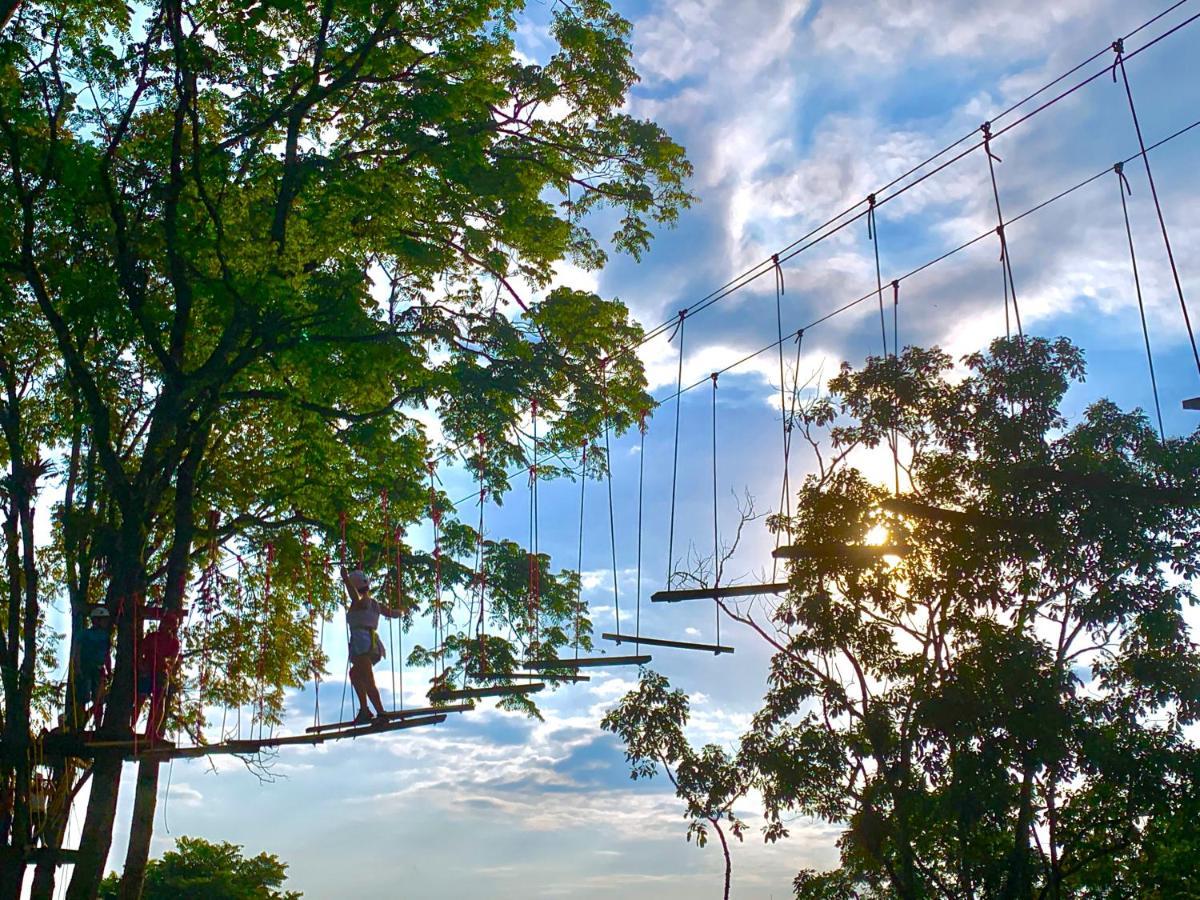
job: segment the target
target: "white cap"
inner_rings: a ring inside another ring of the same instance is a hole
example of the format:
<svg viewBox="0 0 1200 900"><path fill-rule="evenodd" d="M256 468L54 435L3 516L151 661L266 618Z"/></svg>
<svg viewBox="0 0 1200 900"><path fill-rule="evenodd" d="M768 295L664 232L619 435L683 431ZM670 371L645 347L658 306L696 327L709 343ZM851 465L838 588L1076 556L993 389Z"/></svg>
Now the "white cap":
<svg viewBox="0 0 1200 900"><path fill-rule="evenodd" d="M100 605L92 609L88 614L91 619L106 618L111 618L110 613L106 606Z"/></svg>

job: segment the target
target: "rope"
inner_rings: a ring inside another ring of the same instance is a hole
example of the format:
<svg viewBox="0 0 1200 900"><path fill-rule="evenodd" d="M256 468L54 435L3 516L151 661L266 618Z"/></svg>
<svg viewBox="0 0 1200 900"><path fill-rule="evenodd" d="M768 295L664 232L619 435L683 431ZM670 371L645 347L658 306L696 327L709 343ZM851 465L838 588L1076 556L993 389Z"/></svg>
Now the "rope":
<svg viewBox="0 0 1200 900"><path fill-rule="evenodd" d="M1015 285L1013 278L996 175L995 170L995 163L1003 161L991 150L992 131L990 122L985 121L980 127L983 138L983 144L988 165L998 222L996 233L1000 239L1001 251L1002 274L1004 282L1004 291L1006 336L1012 336L1009 316L1009 300L1011 292L1012 308L1019 338L1023 338L1023 333Z"/></svg>
<svg viewBox="0 0 1200 900"><path fill-rule="evenodd" d="M402 529L397 525L395 536L396 600L396 609L400 611L400 620L397 626L398 641L400 649L399 656L399 709L404 710L404 651L403 638L404 634L403 583L403 554ZM396 705L396 694L393 692L393 712ZM391 636L390 628L391 623L389 619L389 641ZM388 649L394 651L394 647Z"/></svg>
<svg viewBox="0 0 1200 900"><path fill-rule="evenodd" d="M891 283L893 291L893 351L892 356L894 373L893 378L893 405L898 405L898 394L897 383L900 376L900 366L898 356L898 317L899 281L894 279ZM894 492L897 497L900 492L900 471L898 438L899 440L898 424L894 424L892 431L892 449L894 469Z"/></svg>
<svg viewBox="0 0 1200 900"><path fill-rule="evenodd" d="M640 621L642 590L642 557L643 523L644 471L646 425L646 410L642 410L639 419L640 444L639 449L638 513L637 520L637 564L636 568L637 600L635 623L635 637L640 639ZM640 651L640 640L634 643Z"/></svg>
<svg viewBox="0 0 1200 900"><path fill-rule="evenodd" d="M434 611L434 682L444 673L444 631L442 623L442 577L440 537L441 511L437 503L435 483L435 462L431 460L427 463L429 475L429 495L430 517L433 529L435 582ZM439 660L442 664L439 673Z"/></svg>
<svg viewBox="0 0 1200 900"><path fill-rule="evenodd" d="M486 578L484 554L484 515L487 491L484 481L486 463L485 458L486 437L482 433L478 435L479 449L479 460L478 464L479 480L479 523L476 544L476 578L479 589L479 615L476 628L477 644L479 655L479 671L481 675L487 672L485 605L486 601Z"/></svg>
<svg viewBox="0 0 1200 900"><path fill-rule="evenodd" d="M713 503L713 539L714 543L713 572L713 589L719 588L721 569L718 522L718 482L717 459L717 393L719 373L713 371L711 375L712 389L712 481ZM714 596L714 606L716 617L716 643L720 643L720 608Z"/></svg>
<svg viewBox="0 0 1200 900"><path fill-rule="evenodd" d="M388 632L388 646L391 690L392 712L396 710L396 681L395 658L394 622L393 617L387 616ZM384 559L385 571L388 563L389 549L389 542L392 538L388 505L388 493L385 487L381 492L381 508L383 519L384 534L382 551ZM399 551L397 546L396 553L396 572L395 601L394 608L398 608L400 601L399 570Z"/></svg>
<svg viewBox="0 0 1200 900"><path fill-rule="evenodd" d="M586 492L586 469L588 444L586 439L582 445L580 472L580 493L577 567L577 593L575 605L574 646L575 659L579 659L579 648L581 624L582 602L582 566L584 539L584 504Z"/></svg>
<svg viewBox="0 0 1200 900"><path fill-rule="evenodd" d="M540 565L538 525L538 441L537 418L538 404L535 398L531 404L531 419L533 439L531 463L529 469L530 504L528 570L528 601L530 658L536 658L540 642Z"/></svg>
<svg viewBox="0 0 1200 900"><path fill-rule="evenodd" d="M620 633L620 616L617 556L615 538L615 519L612 477L612 461L610 443L609 403L606 374L606 368L602 365L602 392L604 400L604 437L606 469L612 574L616 633Z"/></svg>
<svg viewBox="0 0 1200 900"><path fill-rule="evenodd" d="M682 372L684 355L684 326L686 321L687 311L682 309L678 315L678 323L679 349L677 371L677 383L672 478L666 585L671 587L674 562L673 553L676 507L680 425Z"/></svg>
<svg viewBox="0 0 1200 900"><path fill-rule="evenodd" d="M1113 80L1116 81L1116 69L1120 68L1128 103L1148 181L1170 266L1186 329L1198 372L1200 372L1200 354L1184 296L1181 281L1170 241L1160 200L1158 196L1129 81L1125 65L1124 42L1120 39L1112 43L1115 59L1113 65Z"/></svg>
<svg viewBox="0 0 1200 900"><path fill-rule="evenodd" d="M787 484L788 479L787 466L790 438L790 429L787 413L786 380L784 366L782 313L782 297L785 291L783 272L776 253L774 258L776 267L776 301L779 373L780 378L782 455L784 468L783 477L783 486L780 508L788 518L789 539L791 534L790 521L791 516L790 495Z"/></svg>
<svg viewBox="0 0 1200 900"><path fill-rule="evenodd" d="M882 283L877 226L876 221L876 196L873 192L867 197L868 207L867 226L868 236L872 243L873 248L877 285L877 290L883 355L886 359L888 352L886 327L882 293Z"/></svg>
<svg viewBox="0 0 1200 900"><path fill-rule="evenodd" d="M1165 432L1163 424L1159 395L1152 355L1142 292L1126 198L1126 193L1132 194L1121 163L1117 163L1113 168L1118 180L1118 192L1120 196L1130 255L1135 288L1144 340L1160 439L1165 442Z"/></svg>

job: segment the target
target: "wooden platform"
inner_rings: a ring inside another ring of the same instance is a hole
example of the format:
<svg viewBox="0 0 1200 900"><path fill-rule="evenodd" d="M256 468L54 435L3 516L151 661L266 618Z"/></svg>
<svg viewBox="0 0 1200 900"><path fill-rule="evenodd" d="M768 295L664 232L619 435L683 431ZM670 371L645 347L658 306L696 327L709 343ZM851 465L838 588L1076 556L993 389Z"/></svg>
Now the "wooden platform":
<svg viewBox="0 0 1200 900"><path fill-rule="evenodd" d="M676 602L692 600L721 599L786 593L789 587L788 582L776 582L774 583L738 585L710 588L702 588L658 591L651 595L652 602Z"/></svg>
<svg viewBox="0 0 1200 900"><path fill-rule="evenodd" d="M467 712L475 708L474 703L462 703L464 704L421 707L416 707L386 712L380 717L376 717L375 722L382 720L386 722L406 720L410 718L445 713ZM343 722L325 723L305 728L306 733L319 733L358 727L371 727L369 726L355 726L353 720Z"/></svg>
<svg viewBox="0 0 1200 900"><path fill-rule="evenodd" d="M493 673L468 673L468 679L473 680L493 680L500 679L557 681L574 683L579 682L587 682L591 680L589 676L573 673L513 672L505 673L495 672Z"/></svg>
<svg viewBox="0 0 1200 900"><path fill-rule="evenodd" d="M1183 400L1182 405L1182 409L1190 411L1200 411L1200 396Z"/></svg>
<svg viewBox="0 0 1200 900"><path fill-rule="evenodd" d="M730 654L735 652L734 648L729 646L691 642L614 633L604 633L601 638L620 644L625 643L644 644L669 648L711 652L715 655Z"/></svg>
<svg viewBox="0 0 1200 900"><path fill-rule="evenodd" d="M546 687L542 682L522 685L505 685L477 688L451 689L432 690L428 695L431 701L437 702L445 700L452 700L472 698L499 697L514 695L521 695L539 692Z"/></svg>
<svg viewBox="0 0 1200 900"><path fill-rule="evenodd" d="M634 665L640 666L650 662L652 657L648 655L639 655L635 656L616 656L556 659L547 660L529 661L525 663L526 667L533 669L577 668Z"/></svg>

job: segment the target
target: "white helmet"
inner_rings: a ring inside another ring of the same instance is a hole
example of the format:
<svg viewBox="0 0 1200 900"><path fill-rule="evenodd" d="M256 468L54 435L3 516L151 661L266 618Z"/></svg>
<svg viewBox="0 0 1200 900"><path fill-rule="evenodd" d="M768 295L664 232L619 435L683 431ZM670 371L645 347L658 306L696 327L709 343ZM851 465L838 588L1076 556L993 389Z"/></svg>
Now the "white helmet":
<svg viewBox="0 0 1200 900"><path fill-rule="evenodd" d="M88 614L90 619L94 620L104 618L104 619L111 618L111 615L107 607L101 604L93 608Z"/></svg>

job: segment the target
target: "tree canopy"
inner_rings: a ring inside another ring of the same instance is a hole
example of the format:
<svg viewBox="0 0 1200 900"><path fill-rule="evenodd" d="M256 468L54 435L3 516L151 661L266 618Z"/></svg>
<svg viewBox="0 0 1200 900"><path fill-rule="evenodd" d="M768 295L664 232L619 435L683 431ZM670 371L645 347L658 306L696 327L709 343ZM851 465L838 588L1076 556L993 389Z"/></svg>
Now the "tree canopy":
<svg viewBox="0 0 1200 900"><path fill-rule="evenodd" d="M799 489L792 517L770 520L792 546L788 594L768 610L725 601L725 611L767 640L773 651L767 693L737 751L736 770L762 796L766 840L782 839L796 816L842 824L839 868L799 873L794 888L801 897L993 897L1184 896L1194 878L1197 788L1200 757L1192 729L1200 712L1200 657L1182 612L1194 603L1200 533L1200 437L1160 438L1144 416L1099 400L1072 423L1060 412L1067 389L1085 375L1082 354L1067 341L1028 338L999 341L956 364L941 351L907 348L898 358L872 359L859 371L845 365L824 396L806 406L791 425L817 448L816 468ZM610 717L634 761L676 727L677 717L648 738L636 723L654 722L677 703L651 673ZM907 490L896 497L857 468L858 451L891 444ZM650 687L658 693L649 715L644 701Z"/></svg>
<svg viewBox="0 0 1200 900"><path fill-rule="evenodd" d="M175 848L148 863L142 897L146 900L177 900L182 897L203 897L207 900L301 900L302 892L283 890L288 866L273 854L261 853L251 858L244 857L241 846L226 842L212 843L201 838L182 836L177 839ZM120 880L116 873L106 876L100 887L100 899L105 900L118 900Z"/></svg>
<svg viewBox="0 0 1200 900"><path fill-rule="evenodd" d="M51 840L64 814L39 831L27 795L42 722L33 705L47 694L34 661L51 643L39 625L49 596L66 595L71 609L67 684L56 695L66 728L82 727L72 703L79 635L91 607L103 601L115 615L112 672L98 734L111 745L132 739L133 663L144 605L193 610L184 635L188 661L170 722L200 735L203 703L252 704L264 722L278 717L284 687L301 683L323 664L310 629L339 602L330 568L343 562L365 565L411 615L450 622L446 642L418 653L460 678L472 653L516 660L527 646L469 639L477 547L496 597L488 605L496 631L528 616L517 574L531 568L514 545L481 541L428 470L430 460L477 470L490 501L509 489L508 472L531 464L531 409L536 402L543 477L555 471L544 460L588 450L594 471L606 463L596 439L602 422L626 429L649 405L638 360L625 350L642 335L621 302L556 283L559 263L598 268L612 250L636 255L690 203L684 152L658 125L629 116L630 25L601 0L553 4L545 13L548 51L536 61L519 52L514 39L525 5L517 0L437 0L413 4L326 0L171 0L138 5L92 0L9 4L0 37L0 257L8 476L4 666L5 792L0 894L13 892L36 841ZM120 752L97 755L71 897L93 897L108 850L119 784ZM541 654L552 655L570 621L588 622L571 597L575 577L542 559ZM63 491L53 508L54 546L38 561L32 525L52 486ZM404 530L433 517L440 521L440 555L415 547ZM130 862L145 864L151 817L130 845ZM56 797L74 796L70 767L54 772Z"/></svg>

